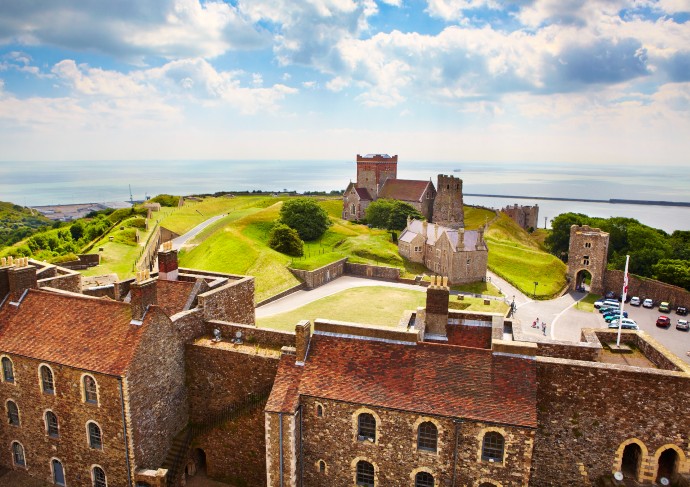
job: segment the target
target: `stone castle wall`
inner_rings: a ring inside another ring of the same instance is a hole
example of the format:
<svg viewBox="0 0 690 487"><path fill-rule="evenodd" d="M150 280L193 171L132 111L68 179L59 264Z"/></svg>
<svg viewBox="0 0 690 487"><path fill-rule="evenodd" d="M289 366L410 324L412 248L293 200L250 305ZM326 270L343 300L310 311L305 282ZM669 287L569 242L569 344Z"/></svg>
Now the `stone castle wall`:
<svg viewBox="0 0 690 487"><path fill-rule="evenodd" d="M533 470L529 486L542 487L557 485L582 486L589 485L599 477L620 470L621 446L626 442L637 441L644 445L643 472L644 479L653 480L656 470L655 456L672 444L687 458L690 453L689 423L686 410L676 405L690 403L690 379L682 373L607 364L578 362L561 359L537 357L538 381L537 402L539 426L535 440ZM690 465L681 464L687 473Z"/></svg>
<svg viewBox="0 0 690 487"><path fill-rule="evenodd" d="M629 288L627 296L638 296L642 299L649 298L653 299L656 304L662 301L670 302L674 308L678 306L684 306L690 309L690 292L682 288L651 279L644 279L630 274L629 279ZM606 270L604 280L604 285L605 291L612 291L616 293L621 293L623 286L624 271L614 270Z"/></svg>
<svg viewBox="0 0 690 487"><path fill-rule="evenodd" d="M290 272L303 281L306 288L311 289L321 286L343 275L345 266L346 258L345 258L311 271L289 268Z"/></svg>
<svg viewBox="0 0 690 487"><path fill-rule="evenodd" d="M9 354L2 354L12 360L15 382L11 383L2 380L0 387L3 419L0 423L0 440L2 447L0 466L25 472L32 477L47 481L51 480L51 459L56 458L63 463L67 485L78 487L91 487L91 465L99 465L106 474L109 485L127 485L127 471L122 407L118 378L99 374L90 374L97 382L98 404L85 403L82 393L83 370ZM45 394L40 389L38 371L40 364L48 363L53 372L55 395ZM89 447L87 433L87 421L95 421L101 428L103 450L96 450ZM58 419L59 436L55 439L47 435L44 417L47 410L53 411ZM10 448L13 441L19 441L24 449L26 468L14 466ZM10 399L16 403L19 410L20 426L8 425L6 403Z"/></svg>
<svg viewBox="0 0 690 487"><path fill-rule="evenodd" d="M203 293L198 296L198 305L204 309L204 318L207 320L219 320L238 323L249 324L255 324L254 297L254 277L245 277L238 280L232 280L228 283L222 286Z"/></svg>
<svg viewBox="0 0 690 487"><path fill-rule="evenodd" d="M400 277L400 268L364 264L358 264L346 262L344 270L345 274L354 276L385 280L398 280Z"/></svg>

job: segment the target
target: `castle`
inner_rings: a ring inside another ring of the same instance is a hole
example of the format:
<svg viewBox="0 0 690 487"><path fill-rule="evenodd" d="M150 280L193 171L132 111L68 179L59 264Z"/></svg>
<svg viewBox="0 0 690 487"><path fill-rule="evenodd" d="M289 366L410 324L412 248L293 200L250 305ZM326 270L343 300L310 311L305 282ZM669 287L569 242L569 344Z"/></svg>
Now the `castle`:
<svg viewBox="0 0 690 487"><path fill-rule="evenodd" d="M237 485L266 486L494 486L588 486L615 473L642 482L674 481L690 474L690 421L684 408L690 401L690 367L643 333L624 330L622 340L644 355L633 367L610 352L605 344L615 338L608 330L583 330L580 343L555 342L539 337L528 340L514 323L501 315L450 310L448 280L435 277L426 292L426 306L406 313L396 328L322 320L297 322L293 333L255 327L252 278L178 268L176 252L168 248L159 252L159 273L98 288L81 289L80 274L34 261L3 262L0 271L0 392L6 418L0 427L0 465L58 485L110 487L177 487L201 468L211 477Z"/></svg>
<svg viewBox="0 0 690 487"><path fill-rule="evenodd" d="M533 230L538 228L538 219L539 209L538 205L529 206L527 205L519 205L515 204L512 206L508 205L501 210L502 212L507 214L512 220L522 228L528 231Z"/></svg>

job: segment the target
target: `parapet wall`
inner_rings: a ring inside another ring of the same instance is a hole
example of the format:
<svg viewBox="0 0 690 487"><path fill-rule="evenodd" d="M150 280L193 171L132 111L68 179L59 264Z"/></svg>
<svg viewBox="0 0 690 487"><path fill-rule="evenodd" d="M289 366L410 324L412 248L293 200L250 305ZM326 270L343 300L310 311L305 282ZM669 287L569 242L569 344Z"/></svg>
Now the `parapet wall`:
<svg viewBox="0 0 690 487"><path fill-rule="evenodd" d="M291 272L302 281L307 289L313 289L323 285L343 275L346 259L345 258L311 271L289 268L290 272Z"/></svg>
<svg viewBox="0 0 690 487"><path fill-rule="evenodd" d="M198 297L198 305L204 309L204 317L206 321L217 320L254 325L255 323L254 296L254 277L245 277L236 281L231 281L224 285L201 294Z"/></svg>
<svg viewBox="0 0 690 487"><path fill-rule="evenodd" d="M345 273L353 276L395 281L400 280L400 268L364 264L348 263L345 264Z"/></svg>
<svg viewBox="0 0 690 487"><path fill-rule="evenodd" d="M644 279L630 274L628 286L629 286L627 296L638 296L643 299L648 298L653 299L657 304L662 301L669 301L674 307L683 306L690 309L690 292L682 288L651 279ZM604 285L606 291L612 291L616 293L620 293L623 287L623 271L615 270L605 270Z"/></svg>

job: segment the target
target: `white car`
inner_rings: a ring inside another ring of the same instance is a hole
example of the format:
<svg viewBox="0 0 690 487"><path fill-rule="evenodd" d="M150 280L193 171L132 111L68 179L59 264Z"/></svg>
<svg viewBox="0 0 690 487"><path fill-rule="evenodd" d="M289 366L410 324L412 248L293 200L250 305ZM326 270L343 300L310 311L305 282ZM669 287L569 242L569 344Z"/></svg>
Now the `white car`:
<svg viewBox="0 0 690 487"><path fill-rule="evenodd" d="M653 308L654 306L653 300L648 298L643 301L642 306L646 308Z"/></svg>
<svg viewBox="0 0 690 487"><path fill-rule="evenodd" d="M623 318L621 326L622 329L640 330L637 324L634 320L627 318ZM608 328L613 328L617 329L618 327L618 320L613 320L608 326Z"/></svg>
<svg viewBox="0 0 690 487"><path fill-rule="evenodd" d="M639 306L641 305L641 301L639 297L635 296L631 298L629 304L633 306Z"/></svg>

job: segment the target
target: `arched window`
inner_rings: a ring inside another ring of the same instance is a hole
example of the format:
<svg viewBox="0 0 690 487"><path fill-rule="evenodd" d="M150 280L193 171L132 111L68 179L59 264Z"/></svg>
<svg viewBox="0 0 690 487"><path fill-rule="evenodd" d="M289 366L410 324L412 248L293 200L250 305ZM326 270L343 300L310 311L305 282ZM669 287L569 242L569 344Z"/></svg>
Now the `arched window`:
<svg viewBox="0 0 690 487"><path fill-rule="evenodd" d="M2 363L2 370L4 381L7 382L14 383L14 378L13 365L11 360L7 357L3 357L1 361Z"/></svg>
<svg viewBox="0 0 690 487"><path fill-rule="evenodd" d="M88 422L88 436L89 446L94 449L102 449L102 440L100 427L94 422Z"/></svg>
<svg viewBox="0 0 690 487"><path fill-rule="evenodd" d="M317 417L323 417L323 406L320 404L318 404L316 409L317 413Z"/></svg>
<svg viewBox="0 0 690 487"><path fill-rule="evenodd" d="M95 379L89 375L85 375L83 379L84 394L84 398L85 402L95 404L98 402L97 391L97 387Z"/></svg>
<svg viewBox="0 0 690 487"><path fill-rule="evenodd" d="M107 487L107 483L105 473L103 469L95 465L92 470L93 487Z"/></svg>
<svg viewBox="0 0 690 487"><path fill-rule="evenodd" d="M46 431L49 436L55 438L59 437L59 432L58 419L56 415L51 411L47 411L45 414Z"/></svg>
<svg viewBox="0 0 690 487"><path fill-rule="evenodd" d="M415 477L415 487L434 487L434 477L430 473L421 471L417 473Z"/></svg>
<svg viewBox="0 0 690 487"><path fill-rule="evenodd" d="M325 473L326 469L326 463L322 460L321 459L318 463L320 473Z"/></svg>
<svg viewBox="0 0 690 487"><path fill-rule="evenodd" d="M20 426L20 421L18 407L14 401L8 400L6 404L7 407L8 423L13 426Z"/></svg>
<svg viewBox="0 0 690 487"><path fill-rule="evenodd" d="M40 370L41 384L43 392L47 394L55 394L54 385L53 374L50 368L45 365L41 365Z"/></svg>
<svg viewBox="0 0 690 487"><path fill-rule="evenodd" d="M53 483L59 486L65 486L65 475L63 466L61 462L57 459L53 459L51 462L51 466L53 475Z"/></svg>
<svg viewBox="0 0 690 487"><path fill-rule="evenodd" d="M376 421L373 415L368 413L361 413L358 417L358 439L362 441L365 440L369 440L375 443L376 437Z"/></svg>
<svg viewBox="0 0 690 487"><path fill-rule="evenodd" d="M12 443L12 449L13 459L14 465L23 467L27 465L26 464L23 446L16 441Z"/></svg>
<svg viewBox="0 0 690 487"><path fill-rule="evenodd" d="M484 435L482 450L482 460L498 462L502 462L504 453L504 438L499 432L489 432Z"/></svg>
<svg viewBox="0 0 690 487"><path fill-rule="evenodd" d="M356 486L375 487L375 473L374 466L370 463L362 460L357 463L356 468Z"/></svg>
<svg viewBox="0 0 690 487"><path fill-rule="evenodd" d="M437 441L438 433L437 428L434 423L428 421L420 424L418 428L418 449L426 451L435 452L437 451Z"/></svg>

